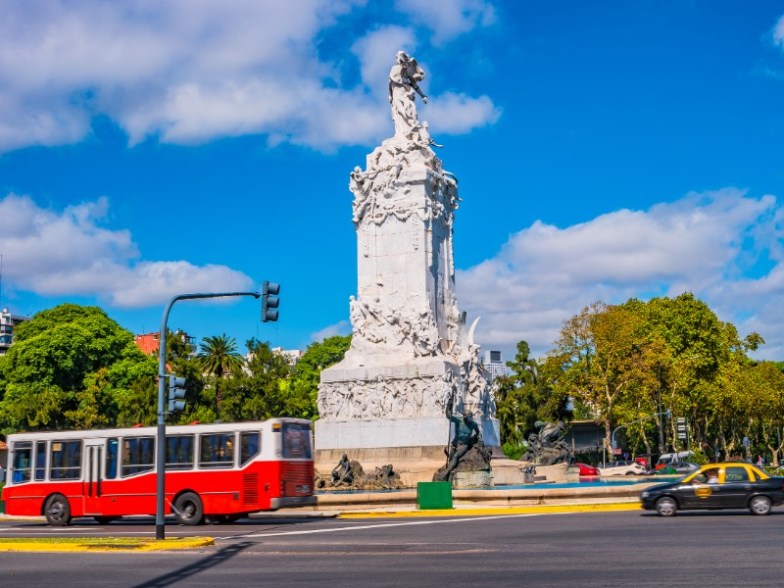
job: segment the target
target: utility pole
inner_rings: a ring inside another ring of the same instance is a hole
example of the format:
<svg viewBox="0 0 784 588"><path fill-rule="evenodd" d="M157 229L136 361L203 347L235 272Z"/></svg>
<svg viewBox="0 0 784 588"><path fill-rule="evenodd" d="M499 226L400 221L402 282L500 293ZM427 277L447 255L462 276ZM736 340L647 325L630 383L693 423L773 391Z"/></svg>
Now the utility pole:
<svg viewBox="0 0 784 588"><path fill-rule="evenodd" d="M156 459L157 477L156 508L156 540L165 540L165 461L166 453L165 449L166 381L166 337L168 316L174 303L181 300L242 296L251 296L257 299L261 296L258 292L233 292L231 293L202 293L184 294L176 296L170 300L163 314L159 343L158 397L157 441L157 455Z"/></svg>

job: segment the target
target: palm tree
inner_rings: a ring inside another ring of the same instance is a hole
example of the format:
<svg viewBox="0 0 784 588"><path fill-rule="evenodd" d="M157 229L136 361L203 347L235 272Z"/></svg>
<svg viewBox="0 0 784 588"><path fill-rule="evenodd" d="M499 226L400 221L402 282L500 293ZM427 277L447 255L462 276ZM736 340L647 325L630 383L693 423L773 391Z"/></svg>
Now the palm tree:
<svg viewBox="0 0 784 588"><path fill-rule="evenodd" d="M205 337L200 346L200 351L197 358L200 366L205 373L216 376L216 403L219 409L221 399L219 387L219 381L225 376L230 374L241 366L242 358L238 352L235 339L224 334L216 337Z"/></svg>

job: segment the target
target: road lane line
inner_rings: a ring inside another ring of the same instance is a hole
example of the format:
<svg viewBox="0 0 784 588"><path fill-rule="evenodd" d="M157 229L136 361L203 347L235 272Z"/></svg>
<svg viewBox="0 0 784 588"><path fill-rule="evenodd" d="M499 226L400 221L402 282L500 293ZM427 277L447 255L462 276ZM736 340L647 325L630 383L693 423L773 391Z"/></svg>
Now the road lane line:
<svg viewBox="0 0 784 588"><path fill-rule="evenodd" d="M244 538L259 538L279 536L307 535L312 534L375 529L382 528L422 525L441 524L464 522L475 522L476 518L453 518L424 521L410 521L395 523L380 523L371 525L351 526L331 528L281 532L271 533L256 533L232 536L231 539ZM486 516L483 520L532 517L541 515L535 514L515 514L511 515ZM230 538L220 538L216 537L216 541Z"/></svg>

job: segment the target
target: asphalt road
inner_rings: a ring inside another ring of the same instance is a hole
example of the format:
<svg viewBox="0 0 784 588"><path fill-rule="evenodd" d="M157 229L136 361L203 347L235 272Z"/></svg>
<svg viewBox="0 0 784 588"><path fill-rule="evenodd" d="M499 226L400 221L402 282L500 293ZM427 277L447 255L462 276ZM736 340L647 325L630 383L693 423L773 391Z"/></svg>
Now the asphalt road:
<svg viewBox="0 0 784 588"><path fill-rule="evenodd" d="M223 526L167 527L167 536L203 534L216 537L216 546L193 551L137 553L0 553L0 581L3 587L68 586L125 586L142 587L177 586L347 586L356 587L467 586L776 586L784 584L784 560L781 545L784 510L767 517L750 516L746 511L682 513L668 520L644 512L432 518L316 519L261 519ZM102 527L95 524L75 525L59 531L38 523L6 522L0 525L0 536L107 534L113 535L154 534L154 525L123 522Z"/></svg>

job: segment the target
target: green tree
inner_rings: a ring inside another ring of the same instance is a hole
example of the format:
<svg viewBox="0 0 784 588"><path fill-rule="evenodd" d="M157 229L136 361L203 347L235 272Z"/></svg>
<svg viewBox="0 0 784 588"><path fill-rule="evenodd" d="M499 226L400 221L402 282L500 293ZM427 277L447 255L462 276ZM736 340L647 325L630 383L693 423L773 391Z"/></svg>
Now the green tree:
<svg viewBox="0 0 784 588"><path fill-rule="evenodd" d="M237 350L236 340L224 334L216 337L206 337L200 345L200 351L198 355L198 362L204 373L212 377L211 381L215 391L215 405L218 413L220 413L222 379L226 377L236 374L243 364L243 360Z"/></svg>
<svg viewBox="0 0 784 588"><path fill-rule="evenodd" d="M237 350L236 340L224 334L216 337L206 337L200 345L200 351L198 355L200 365L207 374L214 375L221 378L235 372L242 364L242 359Z"/></svg>
<svg viewBox="0 0 784 588"><path fill-rule="evenodd" d="M134 373L149 371L155 366L138 349L130 332L122 328L99 308L65 304L41 312L15 329L15 341L0 365L5 383L4 395L0 407L0 420L3 432L36 429L62 429L75 427L112 425L118 413L118 397L127 392Z"/></svg>
<svg viewBox="0 0 784 588"><path fill-rule="evenodd" d="M321 371L341 361L351 344L351 336L333 336L324 339L323 341L310 344L295 365L292 375L287 385L288 393L294 398L298 399L298 404L304 408L299 416L314 419L318 416L317 404L318 388Z"/></svg>
<svg viewBox="0 0 784 588"><path fill-rule="evenodd" d="M711 455L718 444L726 451L734 451L734 440L742 437L740 430L743 426L738 416L736 403L732 398L732 380L749 360L746 353L757 348L764 341L757 333L751 333L744 339L740 338L735 327L729 323L722 322L706 304L687 292L673 298L655 298L645 303L634 300L627 302L624 306L635 310L643 319L646 333L662 342L663 348L655 367L661 393L662 406L672 411L673 416L688 417L692 445L703 449ZM670 421L669 438L676 439L674 419Z"/></svg>
<svg viewBox="0 0 784 588"><path fill-rule="evenodd" d="M288 358L281 353L272 350L268 343L252 339L246 343L249 358L242 373L232 378L226 385L225 398L221 406L221 417L236 420L259 420L280 416L301 416L286 391L286 383L291 373L291 367Z"/></svg>
<svg viewBox="0 0 784 588"><path fill-rule="evenodd" d="M556 387L564 394L570 394L604 426L606 444L610 446L612 429L617 421L617 413L624 408L625 401L641 394L646 395L657 385L652 368L659 356L660 347L656 340L647 334L643 317L627 308L595 303L565 323L551 357L560 367L562 373Z"/></svg>
<svg viewBox="0 0 784 588"><path fill-rule="evenodd" d="M530 347L526 341L522 341L517 344L517 350L514 360L507 362L510 374L496 378L494 384L498 418L504 450L511 457L519 457L527 435L535 431L537 421L550 421L567 420L570 416L566 409L569 397L552 389L557 367L553 362L542 362L530 357Z"/></svg>

